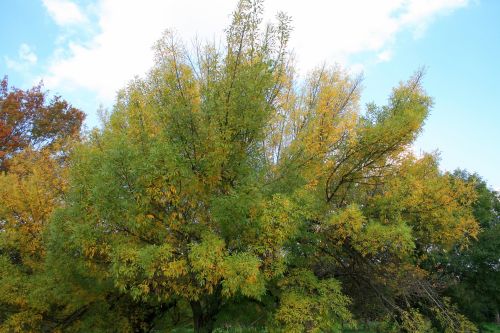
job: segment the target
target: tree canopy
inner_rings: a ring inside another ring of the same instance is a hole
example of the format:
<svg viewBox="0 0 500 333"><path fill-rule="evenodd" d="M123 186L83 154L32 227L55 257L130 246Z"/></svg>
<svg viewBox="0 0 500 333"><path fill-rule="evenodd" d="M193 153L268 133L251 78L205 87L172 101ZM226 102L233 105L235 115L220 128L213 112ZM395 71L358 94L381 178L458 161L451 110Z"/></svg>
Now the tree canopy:
<svg viewBox="0 0 500 333"><path fill-rule="evenodd" d="M53 144L67 137L77 135L84 120L84 113L73 107L58 95L47 101L47 93L43 91L43 87L41 83L28 90L13 88L9 89L7 76L0 81L0 172L8 169L8 160L15 154L29 147L39 149Z"/></svg>

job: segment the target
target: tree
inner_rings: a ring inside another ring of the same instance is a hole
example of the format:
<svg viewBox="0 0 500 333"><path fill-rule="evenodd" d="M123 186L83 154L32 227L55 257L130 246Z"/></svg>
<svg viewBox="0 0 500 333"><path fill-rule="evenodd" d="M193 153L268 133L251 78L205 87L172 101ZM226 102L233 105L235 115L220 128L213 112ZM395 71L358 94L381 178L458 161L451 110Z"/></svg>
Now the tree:
<svg viewBox="0 0 500 333"><path fill-rule="evenodd" d="M63 170L56 160L52 159L47 151L40 153L30 150L26 150L10 160L9 173L0 176L0 196L2 200L0 207L1 232L0 239L0 260L2 261L0 279L0 302L1 311L0 322L5 330L7 326L14 330L21 331L24 323L36 321L37 313L28 306L30 294L35 288L38 273L42 270L45 254L45 248L41 238L49 217L54 208L58 205L58 201L66 186Z"/></svg>
<svg viewBox="0 0 500 333"><path fill-rule="evenodd" d="M72 264L71 255L51 256L46 240L50 229L50 218L55 209L62 205L68 186L68 176L67 157L71 144L67 143L63 146L56 144L38 151L28 148L18 153L9 160L9 171L0 176L0 258L0 332L58 332L87 331L114 325L119 331L122 326L129 327L129 323L120 323L120 318L151 312L147 307L138 312L130 302L107 291L106 286L93 279L87 279L84 273L87 268ZM86 315L88 321L81 321L82 315ZM57 239L56 234L51 239Z"/></svg>
<svg viewBox="0 0 500 333"><path fill-rule="evenodd" d="M226 47L220 48L212 44L196 46L192 53L171 33L166 33L156 46L156 63L146 78L133 80L119 95L113 111L101 130L96 130L76 150L72 160L70 189L63 207L57 211L50 226L49 257L58 259L54 266L71 262L86 279L98 281L107 294L127 298L128 303L154 309L152 316L142 316L142 327L154 327L158 319L189 307L195 332L211 331L217 326L237 325L236 319L225 321L224 312L245 305L259 313L251 323L293 332L339 330L342 324L352 324L355 317L381 319L389 317L397 329L409 332L424 331L433 325L447 332L473 332L476 328L442 298L423 262L428 255L466 243L477 234L477 224L472 215L473 190L466 182L456 181L438 170L436 158L429 155L417 159L407 150L419 133L432 103L421 87L422 71L395 88L386 107L369 106L365 116L359 111L360 78L352 78L339 68L317 68L299 85L287 47L290 31L290 18L280 13L277 22L261 31L262 3L258 1L240 1L227 32ZM123 331L132 330L129 317L123 316Z"/></svg>
<svg viewBox="0 0 500 333"><path fill-rule="evenodd" d="M51 302L45 264L47 250L43 235L47 230L50 217L55 208L61 205L63 195L67 189L67 160L72 140L79 140L80 130L84 117L84 113L73 107L60 97L54 97L49 103L41 84L25 91L9 87L6 76L0 83L0 262L0 330L6 332L39 330L43 319L57 312L49 309L57 303Z"/></svg>
<svg viewBox="0 0 500 333"><path fill-rule="evenodd" d="M331 220L322 251L327 255L319 256L324 274L336 274L343 283L346 293L354 299L354 311L361 319L378 320L387 317L395 322L396 331L427 331L431 323L441 331L462 332L474 331L473 325L446 300L441 297L445 287L434 272L440 269L439 265L429 265L429 259L447 252L458 246L466 246L477 233L478 226L472 215L471 205L475 197L474 188L468 184L454 179L450 174L443 174L438 170L436 158L430 154L418 159L409 154L391 166L392 172L381 178L377 177L365 193L356 192L357 204L348 206Z"/></svg>
<svg viewBox="0 0 500 333"><path fill-rule="evenodd" d="M60 140L74 135L78 135L84 118L84 113L73 107L58 95L47 101L47 93L42 90L43 87L41 83L28 90L22 90L14 88L9 89L7 77L0 81L0 171L8 171L8 162L15 154L27 148L38 149L49 146Z"/></svg>
<svg viewBox="0 0 500 333"><path fill-rule="evenodd" d="M474 215L482 228L477 240L465 251L454 251L447 259L447 274L451 279L448 292L465 314L478 323L493 321L500 323L500 207L500 199L498 193L489 188L484 180L476 174L470 174L466 171L458 170L453 174L457 179L465 181L473 185L477 193L477 200L473 203Z"/></svg>
<svg viewBox="0 0 500 333"><path fill-rule="evenodd" d="M53 291L57 279L47 274L46 259L47 250L44 235L47 231L50 218L55 208L61 205L67 186L67 159L73 141L79 139L80 129L84 116L83 112L72 107L59 96L46 103L47 93L42 91L41 84L25 91L8 87L7 77L0 82L0 198L0 280L0 331L5 332L38 331L57 327L59 319L71 316L71 310L60 308L65 306L57 301Z"/></svg>

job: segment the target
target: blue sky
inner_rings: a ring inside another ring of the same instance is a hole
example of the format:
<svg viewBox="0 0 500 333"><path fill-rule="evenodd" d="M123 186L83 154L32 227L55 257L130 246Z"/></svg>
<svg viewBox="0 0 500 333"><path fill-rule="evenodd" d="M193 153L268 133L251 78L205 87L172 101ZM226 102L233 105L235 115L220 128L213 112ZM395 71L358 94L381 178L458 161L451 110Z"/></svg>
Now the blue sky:
<svg viewBox="0 0 500 333"><path fill-rule="evenodd" d="M500 124L500 0L390 0L378 1L364 0L344 1L326 0L306 1L266 0L266 17L270 18L280 9L293 16L294 28L291 42L302 74L322 62L337 63L355 72L363 71L364 77L363 101L384 104L392 88L422 66L428 68L423 85L436 102L422 134L414 146L415 151L440 151L442 170L465 168L484 177L493 188L500 189L500 132L498 128ZM187 42L196 36L201 39L220 39L236 1L220 0L145 0L139 1L105 0L72 1L67 0L0 0L0 75L8 75L10 83L18 87L27 88L42 79L51 92L60 94L88 114L87 127L97 125L96 109L101 105L110 109L116 91L135 75L142 75L152 64L151 46L164 30L173 28Z"/></svg>

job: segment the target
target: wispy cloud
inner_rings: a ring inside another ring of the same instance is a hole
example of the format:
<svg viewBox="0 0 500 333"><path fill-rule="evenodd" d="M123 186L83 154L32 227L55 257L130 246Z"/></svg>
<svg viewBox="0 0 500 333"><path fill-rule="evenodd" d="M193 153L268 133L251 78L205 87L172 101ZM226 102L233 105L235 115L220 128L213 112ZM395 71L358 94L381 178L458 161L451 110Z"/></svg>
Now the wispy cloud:
<svg viewBox="0 0 500 333"><path fill-rule="evenodd" d="M43 0L43 3L49 14L54 20L57 24L62 26L80 24L86 22L86 17L81 10L77 4L68 0Z"/></svg>
<svg viewBox="0 0 500 333"><path fill-rule="evenodd" d="M383 50L383 51L377 54L377 61L380 62L386 62L391 60L392 56L392 51L390 50Z"/></svg>
<svg viewBox="0 0 500 333"><path fill-rule="evenodd" d="M187 0L181 1L163 0L124 1L120 0L99 0L93 6L97 16L98 33L84 43L70 40L53 58L48 70L45 81L48 86L57 89L82 88L95 92L104 103L111 103L116 91L135 75L142 75L152 64L152 45L166 28L174 28L183 39L190 40L196 35L202 39L219 38L230 20L230 15L237 1L220 0L208 1ZM360 0L347 1L337 0L318 0L313 3L293 0L267 0L266 4L266 19L271 19L279 10L283 10L292 16L294 29L291 45L297 54L299 65L307 70L324 61L349 65L353 55L365 52L373 52L373 61L389 61L393 55L392 47L401 31L409 31L422 36L429 23L438 16L467 5L468 0L390 0L382 1ZM74 3L61 0L43 0L49 12L58 24L85 22L85 17Z"/></svg>
<svg viewBox="0 0 500 333"><path fill-rule="evenodd" d="M372 52L374 61L381 52L386 57L392 53L392 48L400 32L409 31L417 37L423 34L430 23L439 16L468 5L468 0L385 0L381 1L361 0L344 1L340 0L329 0L311 2L278 0L267 2L269 11L285 10L293 17L295 29L293 34L292 45L296 50L302 65L309 68L324 61L330 62L334 61L344 64L349 64L352 56L361 53Z"/></svg>
<svg viewBox="0 0 500 333"><path fill-rule="evenodd" d="M28 70L37 63L38 59L37 55L34 52L29 45L24 43L20 45L17 59L12 59L6 55L4 58L7 68L20 72L24 72Z"/></svg>

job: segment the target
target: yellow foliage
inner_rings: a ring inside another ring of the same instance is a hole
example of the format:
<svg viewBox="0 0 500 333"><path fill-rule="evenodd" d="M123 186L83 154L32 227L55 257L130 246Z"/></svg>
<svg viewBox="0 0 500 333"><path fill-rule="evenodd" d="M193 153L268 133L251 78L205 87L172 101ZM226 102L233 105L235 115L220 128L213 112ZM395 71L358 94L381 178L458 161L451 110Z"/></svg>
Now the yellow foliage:
<svg viewBox="0 0 500 333"><path fill-rule="evenodd" d="M12 159L9 173L0 175L0 217L2 234L0 240L5 247L16 249L23 258L24 263L34 269L40 264L45 251L42 241L42 234L46 227L51 214L61 203L61 197L67 187L67 173L60 161L52 157L50 150L44 150L40 152L27 149Z"/></svg>

